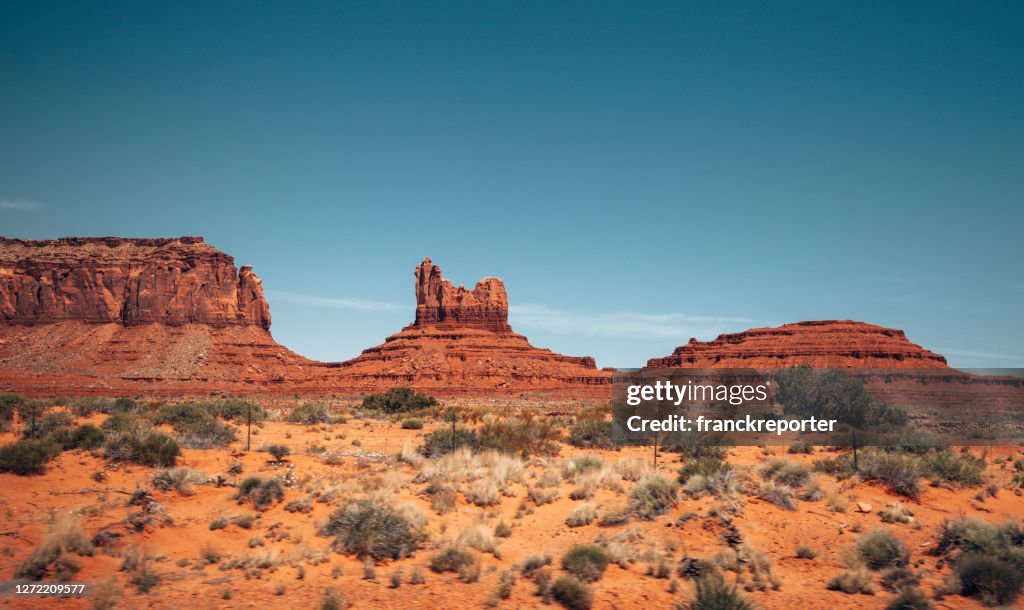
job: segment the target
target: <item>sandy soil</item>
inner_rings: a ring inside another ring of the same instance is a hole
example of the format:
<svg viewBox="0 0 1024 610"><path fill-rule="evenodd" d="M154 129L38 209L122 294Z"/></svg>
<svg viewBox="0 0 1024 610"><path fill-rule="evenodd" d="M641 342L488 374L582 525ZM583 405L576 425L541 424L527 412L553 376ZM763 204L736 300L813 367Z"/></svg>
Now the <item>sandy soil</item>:
<svg viewBox="0 0 1024 610"><path fill-rule="evenodd" d="M515 497L503 497L499 506L478 508L459 495L456 510L440 516L431 510L423 483L412 482L419 469L393 458L407 440L417 446L425 431L404 430L389 421L351 418L346 423L317 427L271 422L256 431L252 445L286 443L293 452L285 464L272 463L267 453L218 450L186 450L178 465L225 477L229 486L198 485L191 496L153 490L152 495L164 515L140 532L128 531L121 522L140 507L125 505L134 490L150 489L154 469L126 464L115 466L88 452L66 452L55 460L45 475L29 477L0 474L0 574L6 579L44 536L52 514L77 512L90 536L105 527L123 533L116 556L136 547L152 557L161 581L147 594L139 593L120 569L123 559L100 551L84 559L74 582L89 582L117 590L123 608L216 608L317 607L326 586L336 589L354 608L424 608L485 607L502 572L534 553L553 555L556 575L561 573L557 560L573 545L634 528L639 534L633 544L638 559L625 569L612 563L595 587L594 609L667 608L693 590L691 580L649 577L644 554L656 549L666 554L673 568L682 556L707 557L726 548L720 522L705 516L715 499L682 499L672 511L658 518L615 527L566 527L565 518L578 503L568 497L574 485L563 481L559 500L518 513L527 485L513 484ZM928 553L944 520L964 515L998 523L1024 514L1024 499L1006 490L982 502L974 499L978 489L952 490L927 486L919 502L906 502L874 484L841 482L822 474L823 489L850 502L847 512L832 512L824 501L800 503L796 511L786 511L755 497L747 497L745 511L733 519L745 542L769 555L781 588L747 594L764 609L884 607L894 595L878 587L874 596L850 595L825 589L828 579L846 568L842 555L862 532L882 526L896 533L912 551L911 564L925 572L923 587L930 594L948 572ZM361 560L329 551L331 539L317 535L317 527L337 506L314 501L310 514L286 512L284 506L314 485L337 486L355 494L393 488L398 501L415 502L427 516L430 541L410 558L376 565L376 580L366 580ZM453 573L437 574L426 568L435 547L478 520L493 525L503 521L512 526L512 536L501 540L499 558L485 553L479 582L466 584ZM235 502L232 484L248 474L287 476L295 478L283 501L261 513ZM224 558L266 552L276 554L277 566L255 572L210 565L199 567L204 546L217 550ZM530 608L542 606L532 582L519 577L508 600L499 601L498 608ZM0 605L13 608L47 607L92 608L91 599L26 600L7 597ZM882 525L877 511L899 499L915 511L912 524ZM731 448L729 463L750 467L768 458L760 448ZM251 530L234 525L211 532L211 520L243 514L258 516ZM622 505L633 483L623 482L625 494L600 489L594 499L601 507ZM399 567L407 578L420 565L426 584L390 586L390 575ZM635 447L600 454L609 463L629 456L650 460L651 449ZM343 454L340 465L326 465L321 457L304 453L310 444ZM980 608L978 601L947 595L939 607ZM679 457L663 454L658 470L674 480ZM790 455L777 447L778 458L809 462L830 454ZM805 544L819 551L816 560L797 559L795 549ZM527 477L537 477L547 467L538 458L528 462ZM1009 469L993 463L989 471L997 481L1009 478ZM998 448L989 457L1022 455L1020 448ZM556 462L584 452L565 445ZM226 474L235 460L244 464L242 476ZM856 501L873 505L870 514L855 512ZM688 511L701 516L679 525L677 519ZM266 546L250 549L249 540L260 535ZM13 433L0 435L0 443L14 440ZM102 483L93 479L96 472L107 473Z"/></svg>

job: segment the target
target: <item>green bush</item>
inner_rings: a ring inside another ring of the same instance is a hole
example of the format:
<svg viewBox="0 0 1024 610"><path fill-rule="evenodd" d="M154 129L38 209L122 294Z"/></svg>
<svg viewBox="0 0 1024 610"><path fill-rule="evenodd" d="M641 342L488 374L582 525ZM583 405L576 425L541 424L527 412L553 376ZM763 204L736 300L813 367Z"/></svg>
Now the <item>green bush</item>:
<svg viewBox="0 0 1024 610"><path fill-rule="evenodd" d="M181 425L191 425L211 420L212 416L206 409L199 405L192 403L180 403L176 404L170 404L161 406L155 413L150 416L153 423L157 425L166 424L176 428Z"/></svg>
<svg viewBox="0 0 1024 610"><path fill-rule="evenodd" d="M284 496L284 486L278 477L263 479L257 476L249 476L240 483L236 497L237 503L251 502L257 511L262 511L276 502L280 502Z"/></svg>
<svg viewBox="0 0 1024 610"><path fill-rule="evenodd" d="M948 449L926 453L922 460L925 474L934 481L938 483L952 483L967 486L978 486L984 482L983 474L986 467L985 460L979 457L975 457L968 452L957 454Z"/></svg>
<svg viewBox="0 0 1024 610"><path fill-rule="evenodd" d="M375 560L397 559L410 555L419 545L424 537L422 524L415 522L389 505L371 500L358 500L334 511L321 531L322 535L335 536L333 547L343 552L355 554L359 558L369 557Z"/></svg>
<svg viewBox="0 0 1024 610"><path fill-rule="evenodd" d="M73 429L69 428L61 428L48 435L48 438L61 446L63 450L86 449L96 449L104 444L106 436L100 428L90 424L86 424Z"/></svg>
<svg viewBox="0 0 1024 610"><path fill-rule="evenodd" d="M278 444L274 444L267 447L267 451L274 457L275 461L280 462L287 456L290 454L290 449L286 446Z"/></svg>
<svg viewBox="0 0 1024 610"><path fill-rule="evenodd" d="M689 610L754 610L754 605L742 595L734 585L728 584L719 573L710 573L695 580L695 590L693 595L689 600Z"/></svg>
<svg viewBox="0 0 1024 610"><path fill-rule="evenodd" d="M1024 567L1019 563L1012 563L1001 558L972 552L956 560L954 571L960 583L960 593L965 596L980 598L984 604L992 606L1010 604L1018 597L1024 584Z"/></svg>
<svg viewBox="0 0 1024 610"><path fill-rule="evenodd" d="M28 399L22 395L10 393L0 393L0 431L6 431L10 426L14 418L15 414Z"/></svg>
<svg viewBox="0 0 1024 610"><path fill-rule="evenodd" d="M106 413L110 411L112 402L107 399L100 397L81 397L72 400L68 406L75 415L79 417L87 417L95 413Z"/></svg>
<svg viewBox="0 0 1024 610"><path fill-rule="evenodd" d="M7 472L23 476L43 473L47 463L61 452L61 445L49 439L42 440L23 440L0 446L0 472Z"/></svg>
<svg viewBox="0 0 1024 610"><path fill-rule="evenodd" d="M472 430L462 427L456 427L453 440L453 431L448 427L442 427L426 435L424 439L424 444L419 451L428 458L438 457L450 453L455 448L465 447L475 450L480 446L476 433Z"/></svg>
<svg viewBox="0 0 1024 610"><path fill-rule="evenodd" d="M593 582L600 579L610 561L610 556L604 548L595 544L584 544L574 546L562 557L562 565L565 570L580 580L587 582Z"/></svg>
<svg viewBox="0 0 1024 610"><path fill-rule="evenodd" d="M437 405L438 401L433 397L406 387L394 387L383 393L372 394L364 398L361 408L388 413L396 413L423 410Z"/></svg>
<svg viewBox="0 0 1024 610"><path fill-rule="evenodd" d="M320 423L327 423L331 421L331 416L326 405L319 403L306 403L294 408L284 417L284 421L291 423L296 423L310 425Z"/></svg>
<svg viewBox="0 0 1024 610"><path fill-rule="evenodd" d="M199 403L212 416L238 423L245 423L249 421L256 423L264 421L266 417L266 412L256 404L247 400L236 398L230 398L221 400Z"/></svg>
<svg viewBox="0 0 1024 610"><path fill-rule="evenodd" d="M876 530L862 536L857 540L856 549L858 554L868 567L873 570L879 570L885 567L906 565L909 555L905 544L886 530Z"/></svg>
<svg viewBox="0 0 1024 610"><path fill-rule="evenodd" d="M70 412L61 410L49 412L37 417L34 424L30 421L26 421L23 427L23 437L27 439L40 439L56 431L70 426L74 424L75 418Z"/></svg>
<svg viewBox="0 0 1024 610"><path fill-rule="evenodd" d="M139 413L142 409L140 405L133 399L125 397L118 397L113 403L110 408L110 414L123 413Z"/></svg>
<svg viewBox="0 0 1024 610"><path fill-rule="evenodd" d="M571 610L588 610L591 606L593 602L593 593L591 587L577 579L571 576L564 576L558 578L551 586L550 593L553 598L567 608Z"/></svg>
<svg viewBox="0 0 1024 610"><path fill-rule="evenodd" d="M181 454L179 445L176 440L166 434L145 426L129 427L122 431L112 432L108 436L105 448L106 454L111 460L128 461L148 466L170 467L174 465L177 457Z"/></svg>
<svg viewBox="0 0 1024 610"><path fill-rule="evenodd" d="M567 442L575 447L591 449L603 449L612 450L618 448L612 437L612 422L603 420L587 418L576 421L570 428Z"/></svg>
<svg viewBox="0 0 1024 610"><path fill-rule="evenodd" d="M651 476L637 483L632 491L630 499L630 509L638 516L645 519L649 519L667 512L674 505L677 494L677 489L675 483L659 476Z"/></svg>
<svg viewBox="0 0 1024 610"><path fill-rule="evenodd" d="M209 449L225 447L237 440L238 432L234 426L208 416L208 419L181 423L175 427L179 440L184 447L192 449Z"/></svg>

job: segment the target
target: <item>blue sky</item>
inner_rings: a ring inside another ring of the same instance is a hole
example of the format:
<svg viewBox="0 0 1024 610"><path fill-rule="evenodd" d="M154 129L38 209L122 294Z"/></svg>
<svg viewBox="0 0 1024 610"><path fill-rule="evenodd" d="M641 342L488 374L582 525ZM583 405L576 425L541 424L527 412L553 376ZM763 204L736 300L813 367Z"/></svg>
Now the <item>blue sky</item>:
<svg viewBox="0 0 1024 610"><path fill-rule="evenodd" d="M0 33L0 234L28 238L80 235L165 236L199 234L260 274L269 293L275 338L304 355L332 361L351 357L413 320L412 267L429 255L455 283L471 285L488 274L504 278L510 295L512 325L538 345L569 354L594 354L600 365L637 366L694 337L806 319L851 318L905 329L909 337L961 366L1024 367L1024 287L1019 266L1024 257L1024 5L1015 2L691 3L516 2L132 3L5 3Z"/></svg>

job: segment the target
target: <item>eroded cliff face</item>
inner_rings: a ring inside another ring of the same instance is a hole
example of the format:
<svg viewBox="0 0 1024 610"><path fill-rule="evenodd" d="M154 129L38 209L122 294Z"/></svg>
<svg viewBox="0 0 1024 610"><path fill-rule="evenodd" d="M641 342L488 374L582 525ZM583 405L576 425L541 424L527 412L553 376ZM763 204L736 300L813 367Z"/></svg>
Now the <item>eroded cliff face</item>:
<svg viewBox="0 0 1024 610"><path fill-rule="evenodd" d="M903 331L850 320L828 320L791 323L773 328L759 328L731 334L724 334L711 341L702 342L692 338L687 344L675 349L672 355L648 360L648 368L695 367L704 368L776 368L805 365L823 368L920 369L947 368L945 358L909 341Z"/></svg>
<svg viewBox="0 0 1024 610"><path fill-rule="evenodd" d="M112 238L65 238L54 240L24 240L0 238L0 323L30 325L63 321L77 321L89 323L117 323L127 326L155 323L177 326L194 323L220 327L232 325L253 326L269 330L271 319L259 277L247 266L238 271L232 257L206 244L200 236L163 239L128 239Z"/></svg>

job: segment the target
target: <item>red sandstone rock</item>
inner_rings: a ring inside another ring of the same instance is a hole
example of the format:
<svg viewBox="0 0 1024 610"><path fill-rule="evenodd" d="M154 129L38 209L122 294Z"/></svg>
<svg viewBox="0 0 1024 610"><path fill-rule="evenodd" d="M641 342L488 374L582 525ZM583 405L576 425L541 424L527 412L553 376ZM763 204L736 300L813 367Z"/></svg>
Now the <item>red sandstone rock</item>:
<svg viewBox="0 0 1024 610"><path fill-rule="evenodd" d="M420 388L463 393L500 390L556 391L575 388L585 393L589 390L605 391L610 382L610 372L597 370L593 358L566 356L532 346L525 337L512 331L507 321L508 307L506 291L500 279L489 277L479 282L472 291L443 279L440 268L427 258L415 270L417 310L415 321L400 332L387 338L384 344L367 349L357 358L340 364L344 375L357 387L369 388L408 385Z"/></svg>
<svg viewBox="0 0 1024 610"><path fill-rule="evenodd" d="M793 323L774 328L759 328L732 334L724 334L709 342L703 342L692 339L685 345L679 347L668 357L650 359L647 366L653 368L695 367L702 368L752 368L765 369L804 365L822 368L925 369L947 367L945 358L910 342L902 331L850 320L830 320Z"/></svg>
<svg viewBox="0 0 1024 610"><path fill-rule="evenodd" d="M197 323L214 326L249 325L269 329L271 319L259 279L248 266L238 272L231 257L205 243L201 237L184 237L176 239L125 239L109 238L67 238L37 241L0 238L0 321L10 324L27 325L69 320L97 323L113 322L129 326L151 323L174 325Z"/></svg>

